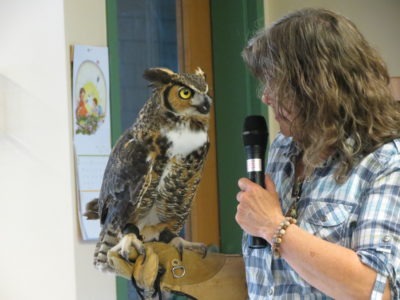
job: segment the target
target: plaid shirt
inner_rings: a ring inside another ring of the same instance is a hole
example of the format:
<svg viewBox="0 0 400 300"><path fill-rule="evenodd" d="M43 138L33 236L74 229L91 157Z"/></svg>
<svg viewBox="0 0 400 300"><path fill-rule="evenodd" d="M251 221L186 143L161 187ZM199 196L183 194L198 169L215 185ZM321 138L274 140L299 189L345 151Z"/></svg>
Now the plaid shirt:
<svg viewBox="0 0 400 300"><path fill-rule="evenodd" d="M371 299L381 299L387 278L389 279L393 299L400 299L400 138L386 144L362 159L358 165L354 167L345 183L340 185L336 184L333 176L337 166L338 156L332 156L311 175L304 183L301 197L297 205L298 219L297 225L306 231L325 240L354 250L362 262L377 271L377 275ZM329 297L306 282L282 259L273 258L270 247L262 249L248 249L246 233L243 242L243 255L245 260L248 289L250 299L330 299ZM267 169L276 185L283 211L285 214L294 200L291 195L294 179L294 158L300 153L291 139L279 134L270 148Z"/></svg>

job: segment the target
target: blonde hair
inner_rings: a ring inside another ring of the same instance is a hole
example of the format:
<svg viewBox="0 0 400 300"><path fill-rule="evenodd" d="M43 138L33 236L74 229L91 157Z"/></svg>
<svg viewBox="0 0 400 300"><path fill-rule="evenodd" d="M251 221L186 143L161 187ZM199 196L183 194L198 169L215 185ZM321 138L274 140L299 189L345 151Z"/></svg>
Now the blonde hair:
<svg viewBox="0 0 400 300"><path fill-rule="evenodd" d="M340 165L335 175L338 182L342 182L357 160L392 139L400 136L400 111L399 103L394 101L388 86L389 77L385 64L379 55L368 43L353 23L341 15L322 9L304 9L290 14L279 20L269 29L262 29L249 41L249 45L244 49L242 55L247 65L257 78L264 84L268 94L276 102L279 113L284 110L297 114L291 126L291 132L299 146L303 151L303 160L308 176L320 164L324 155L337 151L340 157Z"/></svg>

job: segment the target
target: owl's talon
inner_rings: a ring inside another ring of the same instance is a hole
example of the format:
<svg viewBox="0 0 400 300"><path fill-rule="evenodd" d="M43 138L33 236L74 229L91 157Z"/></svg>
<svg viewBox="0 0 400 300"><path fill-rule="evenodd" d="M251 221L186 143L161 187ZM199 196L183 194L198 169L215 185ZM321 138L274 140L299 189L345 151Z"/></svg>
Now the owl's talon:
<svg viewBox="0 0 400 300"><path fill-rule="evenodd" d="M143 245L139 251L140 255L144 258L143 259L141 263L143 265L145 263L147 256L145 247Z"/></svg>
<svg viewBox="0 0 400 300"><path fill-rule="evenodd" d="M146 256L146 250L141 240L139 240L135 233L130 233L125 235L124 235L117 245L113 247L110 251L117 252L118 252L121 257L128 262L136 260L136 258L140 255L142 255L145 260Z"/></svg>
<svg viewBox="0 0 400 300"><path fill-rule="evenodd" d="M202 254L203 252L202 259L203 259L207 256L208 252L208 249L204 244L201 250Z"/></svg>
<svg viewBox="0 0 400 300"><path fill-rule="evenodd" d="M180 258L182 262L184 249L188 249L194 251L198 253L203 257L201 258L205 258L207 254L207 249L206 245L202 243L190 242L180 237L175 237L175 238L171 240L169 244L173 245L177 250L179 254Z"/></svg>

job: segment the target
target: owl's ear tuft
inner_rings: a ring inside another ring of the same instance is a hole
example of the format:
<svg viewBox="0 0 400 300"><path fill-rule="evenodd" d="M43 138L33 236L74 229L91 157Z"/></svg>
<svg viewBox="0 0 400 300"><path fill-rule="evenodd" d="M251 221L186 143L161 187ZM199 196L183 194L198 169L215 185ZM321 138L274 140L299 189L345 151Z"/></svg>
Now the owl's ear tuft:
<svg viewBox="0 0 400 300"><path fill-rule="evenodd" d="M195 74L201 76L205 79L206 76L205 75L204 71L199 67L197 67L195 71Z"/></svg>
<svg viewBox="0 0 400 300"><path fill-rule="evenodd" d="M172 81L175 74L174 72L166 68L149 68L144 71L143 77L147 80L153 83L161 83L166 84L171 82Z"/></svg>

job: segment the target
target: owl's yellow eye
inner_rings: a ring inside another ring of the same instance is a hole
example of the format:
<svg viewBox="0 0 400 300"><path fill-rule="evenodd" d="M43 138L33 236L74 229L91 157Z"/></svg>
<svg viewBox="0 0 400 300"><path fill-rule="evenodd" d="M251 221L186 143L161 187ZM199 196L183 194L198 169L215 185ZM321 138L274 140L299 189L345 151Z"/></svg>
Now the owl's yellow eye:
<svg viewBox="0 0 400 300"><path fill-rule="evenodd" d="M185 100L186 100L192 97L193 93L191 89L184 87L182 87L179 91L178 93L180 98L184 99Z"/></svg>

